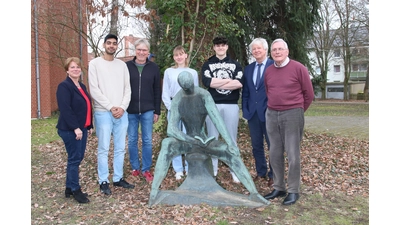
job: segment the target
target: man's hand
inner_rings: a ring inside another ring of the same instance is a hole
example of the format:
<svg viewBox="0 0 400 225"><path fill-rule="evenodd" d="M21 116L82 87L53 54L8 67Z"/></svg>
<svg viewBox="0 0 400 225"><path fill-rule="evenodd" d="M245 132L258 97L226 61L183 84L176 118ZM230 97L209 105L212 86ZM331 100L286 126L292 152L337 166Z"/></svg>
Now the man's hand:
<svg viewBox="0 0 400 225"><path fill-rule="evenodd" d="M124 113L124 109L123 109L120 107L112 107L110 111L111 111L114 118L118 119L122 117Z"/></svg>
<svg viewBox="0 0 400 225"><path fill-rule="evenodd" d="M159 118L159 115L158 114L154 114L153 117L153 123L157 123Z"/></svg>

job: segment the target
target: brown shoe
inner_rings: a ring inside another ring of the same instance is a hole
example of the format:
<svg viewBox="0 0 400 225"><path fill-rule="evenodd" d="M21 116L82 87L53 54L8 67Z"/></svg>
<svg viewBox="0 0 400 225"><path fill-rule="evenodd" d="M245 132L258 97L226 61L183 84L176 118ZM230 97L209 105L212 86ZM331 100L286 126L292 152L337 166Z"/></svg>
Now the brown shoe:
<svg viewBox="0 0 400 225"><path fill-rule="evenodd" d="M269 178L268 180L268 184L267 182L268 187L271 187L272 186L274 182L273 183L273 178Z"/></svg>

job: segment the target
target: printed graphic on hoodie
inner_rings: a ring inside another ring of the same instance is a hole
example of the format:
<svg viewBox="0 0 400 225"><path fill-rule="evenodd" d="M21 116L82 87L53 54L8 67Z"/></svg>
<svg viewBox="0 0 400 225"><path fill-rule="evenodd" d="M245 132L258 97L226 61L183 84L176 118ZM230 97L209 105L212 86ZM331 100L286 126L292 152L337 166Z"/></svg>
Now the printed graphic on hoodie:
<svg viewBox="0 0 400 225"><path fill-rule="evenodd" d="M210 70L206 70L204 73L205 76L209 78L213 78L232 79L236 79L233 75L236 69L236 65L233 63L220 62L218 63L209 64L209 66ZM232 92L232 90L216 89L217 92L221 94L228 95ZM241 79L243 75L243 71L239 71L236 77L237 79Z"/></svg>

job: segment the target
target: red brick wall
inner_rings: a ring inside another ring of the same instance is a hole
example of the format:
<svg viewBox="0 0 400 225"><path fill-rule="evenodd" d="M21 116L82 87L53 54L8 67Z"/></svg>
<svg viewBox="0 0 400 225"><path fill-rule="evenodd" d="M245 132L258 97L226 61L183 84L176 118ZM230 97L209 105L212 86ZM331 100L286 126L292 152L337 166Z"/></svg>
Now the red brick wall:
<svg viewBox="0 0 400 225"><path fill-rule="evenodd" d="M74 56L82 59L83 65L83 81L87 86L87 64L88 60L87 51L87 46L83 38L81 47L79 41L80 37L78 31L66 27L66 25L71 27L78 26L77 22L79 15L78 4L79 0L66 1L64 0L37 0L37 31L35 28L35 22L33 1L31 2L32 6L32 17L31 22L32 26L31 33L31 57L31 118L43 118L50 117L52 113L58 110L56 95L56 90L59 83L66 78L66 73L63 67L63 63L66 58ZM85 30L86 24L83 20L82 30ZM82 13L85 11L85 7L81 7ZM83 6L85 5L85 0L81 0ZM80 54L80 50L82 45L82 54ZM40 90L38 95L38 82ZM39 54L36 58L36 50ZM86 17L82 14L82 18ZM36 33L38 37L36 40ZM37 67L39 72L37 74Z"/></svg>

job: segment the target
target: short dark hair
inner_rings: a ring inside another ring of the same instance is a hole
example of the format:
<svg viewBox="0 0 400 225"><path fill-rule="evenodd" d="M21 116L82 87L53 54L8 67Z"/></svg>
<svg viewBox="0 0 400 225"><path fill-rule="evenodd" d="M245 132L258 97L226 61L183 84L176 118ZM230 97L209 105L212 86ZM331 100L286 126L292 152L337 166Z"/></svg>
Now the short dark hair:
<svg viewBox="0 0 400 225"><path fill-rule="evenodd" d="M115 38L118 43L118 37L116 35L112 34L108 34L104 39L104 42L105 44L107 40L113 38L114 40Z"/></svg>
<svg viewBox="0 0 400 225"><path fill-rule="evenodd" d="M228 43L228 39L226 37L218 36L219 37L215 37L213 40L213 44L215 45L220 44L226 44Z"/></svg>

